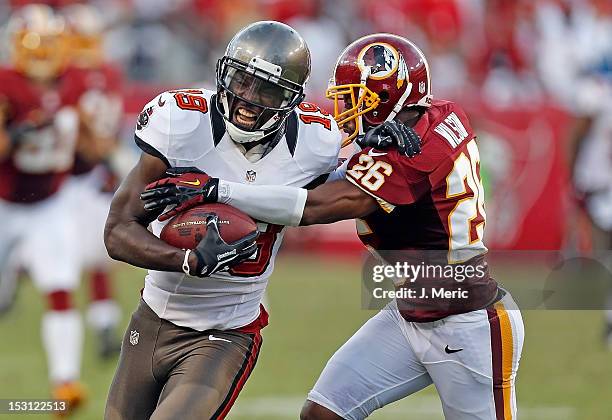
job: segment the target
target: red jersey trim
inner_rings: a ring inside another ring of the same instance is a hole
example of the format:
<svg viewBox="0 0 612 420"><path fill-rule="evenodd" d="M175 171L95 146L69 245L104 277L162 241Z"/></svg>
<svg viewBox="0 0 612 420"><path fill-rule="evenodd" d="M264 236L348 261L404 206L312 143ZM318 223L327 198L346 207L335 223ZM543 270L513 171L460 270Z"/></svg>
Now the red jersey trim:
<svg viewBox="0 0 612 420"><path fill-rule="evenodd" d="M248 324L242 327L232 330L237 332L246 333L258 333L262 329L268 325L269 316L264 306L260 303L260 314L255 320Z"/></svg>

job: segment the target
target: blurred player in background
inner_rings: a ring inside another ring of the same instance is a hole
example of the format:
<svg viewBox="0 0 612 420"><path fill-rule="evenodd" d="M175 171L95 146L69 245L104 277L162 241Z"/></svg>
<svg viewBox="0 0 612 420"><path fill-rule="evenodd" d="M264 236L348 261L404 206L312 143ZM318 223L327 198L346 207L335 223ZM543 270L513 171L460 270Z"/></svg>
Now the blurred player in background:
<svg viewBox="0 0 612 420"><path fill-rule="evenodd" d="M483 242L485 221L484 192L479 173L480 159L475 135L463 110L454 102L432 99L429 69L425 56L414 44L404 38L389 34L374 34L357 40L347 47L338 59L328 97L334 100L335 118L349 135L348 141L363 135L366 139L384 136L386 130L399 127L422 137L422 153L410 160L395 151L368 147L356 153L329 177L328 182L310 191L298 188L248 185L200 176L204 186L179 188L177 178L153 186L144 195L148 208L162 210L169 204L179 204L161 219L199 203L216 201L232 205L263 221L285 225L308 225L357 218L357 230L363 243L388 264L404 261L417 265L422 262L450 266L485 268L481 274L463 280L439 277L406 279L397 286L415 291L417 296L395 300L371 319L332 356L311 392L301 414L302 419L364 419L375 410L434 384L440 396L444 413L447 419L510 419L516 417L515 379L522 350L524 333L521 315L511 296L490 277L484 256L487 250ZM433 298L433 287L466 292L463 298Z"/></svg>
<svg viewBox="0 0 612 420"><path fill-rule="evenodd" d="M81 318L72 301L72 293L79 282L78 237L64 185L69 176L73 164L79 121L76 110L69 105L75 92L70 80L62 75L66 64L68 48L64 20L45 5L30 5L16 11L8 23L11 53L11 67L0 69L0 184L0 218L3 222L0 228L0 283L15 281L15 276L10 273L5 277L6 262L9 256L29 273L34 283L46 296L48 308L42 319L42 338L48 361L49 374L55 398L67 400L70 409L77 406L85 396L79 380L83 335Z"/></svg>
<svg viewBox="0 0 612 420"><path fill-rule="evenodd" d="M612 247L612 46L598 63L582 75L577 81L575 108L579 116L576 121L572 141L574 148L572 155L575 187L580 196L580 201L586 211L593 226L595 248L611 251ZM604 343L612 351L612 294L609 294L605 314ZM603 263L612 273L612 262L609 255Z"/></svg>
<svg viewBox="0 0 612 420"><path fill-rule="evenodd" d="M552 97L574 117L573 126L569 134L569 162L575 192L576 214L569 217L567 230L569 239L567 246L578 248L584 257L600 256L601 251L608 251L600 262L608 268L608 273L612 273L612 261L609 256L612 244L612 41L612 2L605 0L594 0L587 2L558 1L537 3L537 27L541 33L538 66L543 83ZM609 295L606 307L604 337L605 344L612 350L612 295Z"/></svg>
<svg viewBox="0 0 612 420"><path fill-rule="evenodd" d="M82 268L89 272L91 302L88 310L87 321L96 332L99 340L99 352L102 357L109 357L119 353L120 347L115 331L120 318L119 307L113 299L110 273L112 260L108 257L103 241L103 229L117 180L110 163L111 156L117 149L119 132L123 111L121 92L122 78L120 70L105 61L102 46L104 23L100 14L92 5L74 4L61 9L61 14L66 19L71 66L64 75L77 89L78 95L71 98L79 116L79 130L72 176L67 186L72 199L71 207L78 210L75 215L75 221L82 239L79 246Z"/></svg>

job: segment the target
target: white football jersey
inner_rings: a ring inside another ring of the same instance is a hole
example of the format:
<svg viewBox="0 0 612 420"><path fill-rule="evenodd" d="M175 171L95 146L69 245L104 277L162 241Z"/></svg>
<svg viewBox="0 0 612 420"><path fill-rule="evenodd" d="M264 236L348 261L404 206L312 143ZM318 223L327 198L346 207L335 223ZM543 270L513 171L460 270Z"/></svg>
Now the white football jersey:
<svg viewBox="0 0 612 420"><path fill-rule="evenodd" d="M139 117L135 135L136 142L142 150L163 160L171 167L195 167L213 176L229 181L262 185L283 185L299 187L311 187L324 182L328 174L335 169L341 142L341 133L332 118L323 114L313 104L303 103L287 117L284 135L271 151L258 161L250 163L225 130L225 123L215 104L215 92L203 89L164 92L146 105ZM260 304L268 279L274 269L274 260L282 241L284 227L258 223L260 233L256 256L225 272L217 273L207 278L200 278L178 273L149 270L145 280L143 298L159 317L178 325L202 331L209 329L234 329L251 323L259 316ZM156 220L152 224L152 232L158 237L164 224Z"/></svg>

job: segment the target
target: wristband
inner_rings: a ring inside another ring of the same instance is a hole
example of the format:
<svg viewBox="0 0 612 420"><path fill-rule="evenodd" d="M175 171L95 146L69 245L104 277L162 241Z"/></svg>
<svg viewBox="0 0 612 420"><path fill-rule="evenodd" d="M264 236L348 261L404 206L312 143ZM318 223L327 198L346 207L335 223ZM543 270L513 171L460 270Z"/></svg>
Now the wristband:
<svg viewBox="0 0 612 420"><path fill-rule="evenodd" d="M185 274L190 275L190 269L188 261L189 259L190 254L192 250L191 249L187 249L185 252L184 260L183 262L182 269Z"/></svg>

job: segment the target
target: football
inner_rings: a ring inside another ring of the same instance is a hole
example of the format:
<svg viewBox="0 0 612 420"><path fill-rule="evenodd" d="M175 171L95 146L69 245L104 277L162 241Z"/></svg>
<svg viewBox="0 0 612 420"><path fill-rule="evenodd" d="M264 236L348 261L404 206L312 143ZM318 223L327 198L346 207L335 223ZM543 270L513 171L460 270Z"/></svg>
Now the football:
<svg viewBox="0 0 612 420"><path fill-rule="evenodd" d="M251 217L239 210L231 206L224 204L205 204L190 209L175 216L164 226L160 234L160 239L169 244L182 249L191 249L195 248L205 235L207 230L206 221L208 215L215 214L219 220L219 230L222 238L228 243L236 241L250 233L257 230L257 226L255 222Z"/></svg>

